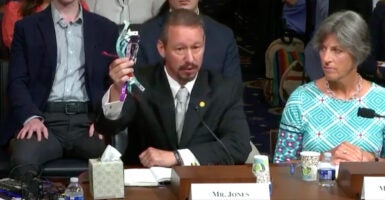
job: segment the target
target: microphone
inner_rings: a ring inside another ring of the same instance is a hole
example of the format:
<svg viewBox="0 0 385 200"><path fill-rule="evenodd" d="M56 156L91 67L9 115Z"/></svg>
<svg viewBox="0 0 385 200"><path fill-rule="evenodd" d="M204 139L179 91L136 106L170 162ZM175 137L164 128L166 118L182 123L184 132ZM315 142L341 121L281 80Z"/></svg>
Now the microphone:
<svg viewBox="0 0 385 200"><path fill-rule="evenodd" d="M365 118L373 118L375 117L384 118L385 116L380 115L376 113L375 112L373 109L365 108L362 107L358 108L357 116L359 116Z"/></svg>
<svg viewBox="0 0 385 200"><path fill-rule="evenodd" d="M235 163L232 156L231 155L228 149L224 144L217 136L214 132L207 124L203 119L201 115L200 114L199 108L201 108L205 107L205 103L204 101L200 101L198 105L194 106L194 110L195 110L200 120L200 122L209 132L222 147L225 151L227 155L228 159L228 161L231 165L235 165Z"/></svg>

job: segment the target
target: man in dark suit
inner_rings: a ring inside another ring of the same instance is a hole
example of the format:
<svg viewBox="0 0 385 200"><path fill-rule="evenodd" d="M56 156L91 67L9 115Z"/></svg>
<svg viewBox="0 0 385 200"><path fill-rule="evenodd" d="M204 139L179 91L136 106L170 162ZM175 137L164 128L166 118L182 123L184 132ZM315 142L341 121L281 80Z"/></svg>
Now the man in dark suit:
<svg viewBox="0 0 385 200"><path fill-rule="evenodd" d="M124 102L119 101L122 86L129 79L129 75L134 71L132 67L134 63L126 58L116 59L110 66L110 77L114 82L102 100L102 110L95 123L95 127L98 132L105 134L113 134L127 126L129 135L128 148L123 157L125 162L131 164L141 163L145 167L158 166L188 165L227 164L240 164L244 163L251 149L249 142L249 129L243 109L243 85L238 81L201 68L205 47L205 37L202 18L194 12L184 9L177 9L172 12L166 22L161 36L157 43L157 48L160 54L165 61L163 64L135 69L135 75L145 88L144 93L133 87L133 95L127 93ZM178 130L179 125L176 112L179 103L177 99L180 90L187 90L187 105L184 109L185 113L182 128Z"/></svg>
<svg viewBox="0 0 385 200"><path fill-rule="evenodd" d="M10 129L7 133L2 134L3 140L7 140L15 134L15 138L10 143L12 152L11 164L20 175L27 171L36 170L40 164L67 155L88 159L100 156L106 146L100 135L94 133L92 122L93 118L93 109L108 88L110 83L108 75L108 67L113 59L101 56L102 51L113 52L117 35L117 29L114 23L104 18L86 11L81 8L78 0L53 0L48 8L41 12L25 18L16 23L13 43L11 47L11 54L9 66L9 78L8 83L9 103L11 107Z"/></svg>
<svg viewBox="0 0 385 200"><path fill-rule="evenodd" d="M242 79L238 49L232 30L226 26L216 21L209 17L199 13L198 4L198 0L181 1L177 0L167 0L171 11L180 8L188 9L196 12L202 16L204 23L204 29L206 37L205 51L203 59L203 68L222 73L225 77L234 77L241 81ZM156 45L163 26L170 12L167 11L141 25L139 31L141 38L140 46L138 54L137 65L138 67L149 64L152 65L159 63L162 59L161 55L158 53Z"/></svg>

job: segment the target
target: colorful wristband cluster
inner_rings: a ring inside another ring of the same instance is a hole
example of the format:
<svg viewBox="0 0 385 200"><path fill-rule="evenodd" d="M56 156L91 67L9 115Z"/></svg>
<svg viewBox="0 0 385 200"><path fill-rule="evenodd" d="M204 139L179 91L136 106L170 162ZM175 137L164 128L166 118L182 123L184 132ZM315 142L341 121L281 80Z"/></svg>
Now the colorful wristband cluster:
<svg viewBox="0 0 385 200"><path fill-rule="evenodd" d="M124 27L119 36L116 45L116 51L118 55L120 58L127 57L131 60L135 62L136 62L140 39L138 31L131 31L129 27L129 23L126 21L124 21ZM130 78L128 80L122 87L120 97L120 101L124 101L125 98L127 94L127 92L131 93L132 91L132 86L135 85L139 88L139 90L143 92L145 90L144 86L140 83L134 75L135 74L130 74Z"/></svg>

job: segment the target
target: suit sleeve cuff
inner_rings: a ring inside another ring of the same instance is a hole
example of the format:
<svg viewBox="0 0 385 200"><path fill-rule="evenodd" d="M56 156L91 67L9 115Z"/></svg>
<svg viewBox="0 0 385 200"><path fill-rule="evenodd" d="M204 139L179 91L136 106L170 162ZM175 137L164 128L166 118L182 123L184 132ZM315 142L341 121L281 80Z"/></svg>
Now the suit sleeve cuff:
<svg viewBox="0 0 385 200"><path fill-rule="evenodd" d="M40 116L35 115L28 118L28 119L24 121L23 125L27 124L27 123L33 119L37 118L38 119L43 122L44 122L44 118Z"/></svg>
<svg viewBox="0 0 385 200"><path fill-rule="evenodd" d="M102 99L102 105L103 113L107 119L114 120L118 119L120 116L120 115L123 105L124 102L119 101L109 102L110 94L110 89L108 89L106 93L104 95Z"/></svg>

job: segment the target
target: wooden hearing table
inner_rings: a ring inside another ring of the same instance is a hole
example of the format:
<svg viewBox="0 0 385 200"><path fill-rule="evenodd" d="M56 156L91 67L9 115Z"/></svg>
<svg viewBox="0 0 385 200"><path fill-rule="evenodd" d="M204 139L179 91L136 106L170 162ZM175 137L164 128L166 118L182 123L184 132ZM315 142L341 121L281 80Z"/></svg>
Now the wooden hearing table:
<svg viewBox="0 0 385 200"><path fill-rule="evenodd" d="M270 164L270 171L272 182L272 186L273 190L271 198L272 200L291 199L314 199L343 200L354 199L345 194L336 184L334 187L326 188L319 186L317 181L313 182L306 182L301 180L299 170L293 175L289 175L289 167L285 165ZM177 200L177 194L175 194L171 188L171 184L166 186L154 187L125 187L125 199L146 200ZM231 174L228 175L231 177L235 177L239 174L249 173L252 178L251 165L240 165L238 166L200 166L201 170L214 170L217 172L221 170L227 170L224 168L232 167L237 169ZM84 190L85 195L85 199L92 199L89 188L88 177L88 173L84 172L79 176L79 180Z"/></svg>

